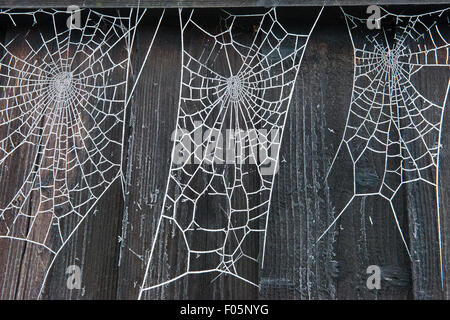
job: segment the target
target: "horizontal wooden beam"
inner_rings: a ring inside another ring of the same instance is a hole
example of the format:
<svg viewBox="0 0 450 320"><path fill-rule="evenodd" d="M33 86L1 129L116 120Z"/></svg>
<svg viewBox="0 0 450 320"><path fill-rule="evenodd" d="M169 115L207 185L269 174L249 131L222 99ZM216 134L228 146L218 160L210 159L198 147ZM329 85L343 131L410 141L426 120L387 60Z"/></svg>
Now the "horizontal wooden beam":
<svg viewBox="0 0 450 320"><path fill-rule="evenodd" d="M324 4L327 6L365 6L374 4L385 5L413 5L450 4L450 0L354 0L223 0L219 1L215 0L81 0L44 0L40 1L20 0L0 0L0 8L62 8L71 5L77 5L81 7L100 8L127 8L131 7L160 8L177 8L181 7L185 8L216 7L261 7L284 6L321 6Z"/></svg>

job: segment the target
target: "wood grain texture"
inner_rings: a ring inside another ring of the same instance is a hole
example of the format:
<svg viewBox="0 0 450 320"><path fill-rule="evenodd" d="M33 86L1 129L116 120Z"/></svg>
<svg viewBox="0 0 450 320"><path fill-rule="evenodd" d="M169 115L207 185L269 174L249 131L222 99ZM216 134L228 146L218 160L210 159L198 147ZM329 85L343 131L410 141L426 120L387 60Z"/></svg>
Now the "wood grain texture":
<svg viewBox="0 0 450 320"><path fill-rule="evenodd" d="M450 229L449 203L450 115L444 114L440 176L440 207L446 277L444 291L440 286L435 195L432 189L419 183L402 187L394 203L409 244L417 259L411 262L403 245L388 202L376 197L361 197L353 202L338 222L319 243L317 239L352 196L351 161L344 156L340 157L329 179L325 178L344 131L351 95L353 76L353 51L342 14L338 8L327 7L311 37L295 85L279 157L280 169L275 180L268 229L264 269L249 267L248 271L260 285L259 289L232 277L220 277L212 283L213 276L193 275L144 294L147 299L450 299L449 269L450 249L448 233ZM165 192L172 148L171 134L175 128L179 94L181 62L181 38L177 10L171 9L166 12L128 111L126 140L125 191L117 180L98 203L95 212L84 221L55 261L45 285L43 299L136 299L141 285L159 217ZM24 242L0 239L0 299L35 299L45 270L51 257ZM178 247L166 247L173 234L168 231L158 244L157 264L150 274L157 281L180 266ZM132 63L134 78L141 66L161 11L156 11L144 21L137 34ZM418 82L425 95L434 101L443 101L450 71L443 68L422 74ZM29 165L29 151L24 150L17 159L1 169L0 201L21 183L21 177L14 174L16 167ZM291 8L279 14L289 30L296 31L313 16L316 9ZM67 265L80 265L83 274L81 290L67 290ZM382 290L368 290L366 286L368 265L380 265L382 272ZM182 1L183 6L215 6L220 4L210 1ZM259 1L231 2L225 5L265 6L270 2ZM206 41L200 37L192 37L188 45L201 51ZM317 1L293 1L277 1L278 5L317 5ZM0 36L3 41L12 37L13 29L2 29ZM105 1L92 6L116 6L118 1ZM141 5L158 7L162 2L141 1ZM206 10L205 16L214 17L220 14L219 10ZM378 159L370 159L368 170L375 170ZM255 238L254 243L255 250L261 246L262 239ZM12 5L7 1L0 1L0 6ZM25 2L15 1L14 6L23 6ZM340 4L351 4L355 2L348 0ZM429 11L424 7L418 7L419 11ZM53 1L43 5L54 6ZM172 6L169 0L164 6Z"/></svg>
<svg viewBox="0 0 450 320"><path fill-rule="evenodd" d="M40 246L24 241L18 241L2 238L0 241L0 255L1 259L0 270L1 274L0 281L2 288L0 295L0 299L29 299L37 296L40 287L38 284L42 280L53 255ZM35 161L40 161L35 156L37 152L36 147L30 144L21 145L18 150L7 159L1 169L2 181L7 181L7 183L2 183L1 202L3 208L12 200L10 196L14 194L21 188L23 176L36 164ZM18 35L24 36L26 28L19 28L15 30L11 29L5 30L1 37L4 41L8 42ZM18 223L17 229L26 234L31 231L31 219L20 219ZM27 54L27 48L14 44L10 49L16 57L24 58ZM46 224L45 222L40 226L33 228L33 237L38 238L45 234ZM34 203L31 201L24 203L24 212L32 212ZM30 41L37 40L36 33L30 36ZM15 114L16 117L21 110L17 110ZM43 28L44 33L47 29Z"/></svg>

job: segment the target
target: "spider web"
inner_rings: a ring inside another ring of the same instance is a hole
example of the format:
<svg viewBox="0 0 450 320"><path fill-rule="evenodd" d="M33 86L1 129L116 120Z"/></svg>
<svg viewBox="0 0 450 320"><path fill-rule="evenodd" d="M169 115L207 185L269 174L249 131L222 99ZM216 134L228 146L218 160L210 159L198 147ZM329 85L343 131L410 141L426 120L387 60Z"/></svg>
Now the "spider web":
<svg viewBox="0 0 450 320"><path fill-rule="evenodd" d="M17 188L12 192L10 186L0 204L0 238L19 240L38 245L49 251L53 257L42 284L40 295L50 268L58 254L88 214L93 211L97 202L114 182L121 179L123 189L123 166L126 107L135 87L129 88L131 71L130 57L137 26L146 10L132 9L123 14L118 11L113 14L102 13L89 9L78 9L82 24L79 29L69 28L65 23L68 16L66 11L40 9L31 11L20 11L8 10L0 11L0 16L6 16L13 22L17 36L0 45L0 177L14 170L18 177ZM32 27L16 24L17 18L32 19Z"/></svg>
<svg viewBox="0 0 450 320"><path fill-rule="evenodd" d="M188 275L215 272L220 276L226 274L258 286L243 273L247 264L263 262L265 243L260 254L255 248L259 235L263 236L265 240L272 188L278 164L278 154L289 105L298 71L306 44L320 14L316 18L314 25L303 34L288 33L278 21L276 8L261 14L237 15L226 12L219 33L213 34L201 26L193 11L179 11L180 17L182 44L182 63L180 97L168 182L162 209L139 297L147 290L162 286ZM172 244L177 255L175 262L167 261L169 270L154 274L158 259L163 256L170 260L170 248ZM206 41L202 46L189 46L189 34L202 35ZM250 19L253 23L253 33L249 40L240 29ZM163 244L166 234L171 234L168 244ZM172 264L183 265L176 269Z"/></svg>
<svg viewBox="0 0 450 320"><path fill-rule="evenodd" d="M437 222L438 220L441 279L443 286L443 269L438 180L440 144L443 114L449 90L448 86L443 103L439 104L431 101L420 92L414 84L414 75L425 67L450 67L448 33L439 31L442 26L448 26L448 9L417 15L395 15L382 8L381 29L370 31L366 25L367 20L358 18L343 11L354 50L354 76L352 96L344 134L327 176L333 168L336 159L341 152L348 152L353 165L353 193L352 197L320 237L318 241L328 232L356 197L376 195L389 201L398 230L410 258L411 254L400 226L393 203L394 198L402 185L417 181L422 181L434 187L437 200ZM367 159L378 157L384 164L382 175L373 177L377 182L375 187L371 188L357 182L357 178L365 172ZM394 28L384 28L385 24Z"/></svg>

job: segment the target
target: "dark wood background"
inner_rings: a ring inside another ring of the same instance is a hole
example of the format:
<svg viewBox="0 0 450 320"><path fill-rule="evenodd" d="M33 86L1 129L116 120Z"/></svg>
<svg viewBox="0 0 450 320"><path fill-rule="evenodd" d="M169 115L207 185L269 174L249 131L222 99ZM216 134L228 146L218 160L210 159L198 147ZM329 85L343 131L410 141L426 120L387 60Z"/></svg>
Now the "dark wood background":
<svg viewBox="0 0 450 320"><path fill-rule="evenodd" d="M353 52L343 15L337 7L327 7L310 39L297 80L279 157L280 169L275 181L271 206L264 268L252 270L260 288L254 287L232 277L224 276L211 283L214 274L190 276L145 295L151 299L450 299L450 279L448 265L450 250L448 232L450 227L448 182L449 176L450 117L446 113L443 125L440 178L442 223L446 277L443 291L440 282L434 191L420 182L402 188L395 201L401 224L415 260L411 262L403 245L387 202L378 197L361 198L353 203L327 236L316 246L316 240L348 199L352 186L341 162L334 165L338 174L332 174L326 182L325 177L343 134L350 101L353 77ZM126 190L122 190L120 182L115 183L98 203L97 208L83 223L57 258L46 283L42 299L136 299L161 209L170 161L171 145L170 136L175 127L180 79L181 57L180 29L177 10L169 9L166 13L129 109L126 141L127 159L125 164ZM23 242L0 239L0 299L36 299L44 272L51 258L40 249ZM417 83L424 95L433 101L442 103L450 72L447 68L422 73ZM141 64L161 11L149 11L149 16L139 28L133 61L136 70ZM297 7L282 11L287 27L310 23L318 9ZM82 290L67 290L65 272L68 265L79 265L82 270ZM367 267L374 264L382 268L382 287L379 291L366 289ZM418 6L408 10L424 13L437 7ZM2 186L17 182L17 177L2 177ZM216 10L200 9L206 17L221 14ZM3 28L0 34L4 40L12 30ZM405 7L394 7L392 11L404 12Z"/></svg>

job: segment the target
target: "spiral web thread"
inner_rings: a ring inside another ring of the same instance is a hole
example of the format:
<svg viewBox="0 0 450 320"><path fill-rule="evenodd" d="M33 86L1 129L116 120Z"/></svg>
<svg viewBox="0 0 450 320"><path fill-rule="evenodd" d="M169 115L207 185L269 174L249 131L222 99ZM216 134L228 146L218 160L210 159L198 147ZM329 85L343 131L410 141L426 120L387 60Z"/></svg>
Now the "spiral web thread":
<svg viewBox="0 0 450 320"><path fill-rule="evenodd" d="M367 20L350 15L343 10L354 50L354 76L352 96L344 134L328 173L332 170L336 159L340 153L347 152L353 164L353 196L319 238L318 241L324 236L342 215L355 198L375 195L386 199L390 204L396 224L408 254L412 258L405 238L398 221L393 200L402 185L418 181L422 181L434 187L437 200L437 213L441 279L443 286L443 265L439 200L439 155L441 148L442 121L449 90L449 82L443 103L439 105L425 97L414 84L413 76L424 68L445 68L450 66L450 46L447 32L439 30L444 26L448 26L448 9L417 15L395 15L382 8L381 29L370 31L366 24ZM370 190L358 184L356 179L365 169L365 161L372 156L382 157L384 162L382 177L376 177L377 183L376 188ZM394 26L394 33L388 28L390 21Z"/></svg>
<svg viewBox="0 0 450 320"><path fill-rule="evenodd" d="M193 11L180 11L180 19L183 51L179 106L168 182L162 209L139 298L145 291L168 284L187 275L214 272L220 276L226 273L256 286L258 285L240 272L242 264L263 262L265 242L260 255L251 248L255 246L255 235L265 238L273 183L278 163L278 154L289 105L305 47L322 10L306 34L288 33L278 21L276 8L262 14L236 15L226 12L220 33L213 34L201 27ZM183 262L182 270L177 270L169 263L169 275L162 281L164 270L154 277L154 268L161 255L166 256L169 246L164 244L168 232L178 256L178 265ZM198 32L207 40L202 49L185 47L189 32ZM247 42L240 38L239 27L247 19L255 20L253 37Z"/></svg>

